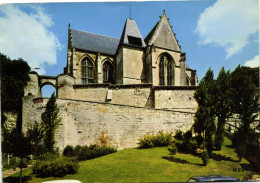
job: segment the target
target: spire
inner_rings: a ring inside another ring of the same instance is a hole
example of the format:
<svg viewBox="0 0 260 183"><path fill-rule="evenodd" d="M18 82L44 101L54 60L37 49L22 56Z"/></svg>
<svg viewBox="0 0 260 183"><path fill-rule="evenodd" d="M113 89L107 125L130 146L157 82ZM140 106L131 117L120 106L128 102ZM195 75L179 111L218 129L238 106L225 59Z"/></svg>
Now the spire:
<svg viewBox="0 0 260 183"><path fill-rule="evenodd" d="M169 22L169 20L166 15L165 10L163 10L163 13L161 17L160 15L160 19L150 32L146 37L145 39L145 43L148 45L152 45L153 44L156 46L163 47L161 48L166 48L178 51L181 51L180 45L179 45L171 26Z"/></svg>
<svg viewBox="0 0 260 183"><path fill-rule="evenodd" d="M121 36L120 43L122 44L126 44L136 46L145 47L146 45L140 32L137 26L135 21L131 19L127 19Z"/></svg>

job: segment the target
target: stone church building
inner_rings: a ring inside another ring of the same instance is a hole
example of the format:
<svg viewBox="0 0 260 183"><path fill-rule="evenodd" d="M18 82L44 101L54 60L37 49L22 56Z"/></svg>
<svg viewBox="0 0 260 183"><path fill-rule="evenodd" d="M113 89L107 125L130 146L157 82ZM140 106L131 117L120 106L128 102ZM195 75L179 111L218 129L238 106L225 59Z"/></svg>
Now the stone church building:
<svg viewBox="0 0 260 183"><path fill-rule="evenodd" d="M56 144L61 150L67 145L105 144L100 139L107 139L105 145L115 146L120 149L136 147L139 138L150 133L157 133L162 130L164 131L173 132L179 129L186 130L192 126L194 115L197 105L193 95L198 83L196 71L190 68L186 62L186 57L183 53L164 11L159 20L147 36L143 38L134 20L127 19L120 39L81 31L69 27L68 34L67 64L64 69L64 73L57 76L47 76L39 75L35 72L30 73L31 80L25 90L25 95L23 101L23 128L24 132L35 121L41 122L41 115L44 111L48 98L42 98L41 88L46 85L51 85L56 88L57 102L60 109L61 122L56 134Z"/></svg>
<svg viewBox="0 0 260 183"><path fill-rule="evenodd" d="M67 65L64 72L75 77L75 84L105 83L118 84L142 84L147 83L152 84L155 86L197 86L197 80L196 71L191 69L186 62L185 53L181 53L181 47L178 42L164 11L163 14L158 22L144 40L137 26L135 21L131 19L127 19L120 39L110 37L81 31L69 28L68 55Z"/></svg>

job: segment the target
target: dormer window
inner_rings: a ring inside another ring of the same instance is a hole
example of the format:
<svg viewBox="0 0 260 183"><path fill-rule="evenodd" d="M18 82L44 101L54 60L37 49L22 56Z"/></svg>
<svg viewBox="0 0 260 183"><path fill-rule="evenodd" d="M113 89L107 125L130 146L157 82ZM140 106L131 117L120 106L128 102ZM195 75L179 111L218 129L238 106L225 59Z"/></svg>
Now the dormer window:
<svg viewBox="0 0 260 183"><path fill-rule="evenodd" d="M142 39L137 37L129 36L128 37L128 43L132 45L138 46L142 46Z"/></svg>

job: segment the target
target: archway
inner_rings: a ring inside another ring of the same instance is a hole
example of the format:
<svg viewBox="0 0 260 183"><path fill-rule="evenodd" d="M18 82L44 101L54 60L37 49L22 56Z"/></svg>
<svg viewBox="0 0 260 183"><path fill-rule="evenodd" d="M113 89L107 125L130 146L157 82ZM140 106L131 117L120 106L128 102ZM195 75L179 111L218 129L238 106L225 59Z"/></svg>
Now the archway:
<svg viewBox="0 0 260 183"><path fill-rule="evenodd" d="M46 98L50 98L53 93L55 93L56 97L57 96L57 92L55 87L54 87L52 83L44 83L41 87L41 91L42 97Z"/></svg>

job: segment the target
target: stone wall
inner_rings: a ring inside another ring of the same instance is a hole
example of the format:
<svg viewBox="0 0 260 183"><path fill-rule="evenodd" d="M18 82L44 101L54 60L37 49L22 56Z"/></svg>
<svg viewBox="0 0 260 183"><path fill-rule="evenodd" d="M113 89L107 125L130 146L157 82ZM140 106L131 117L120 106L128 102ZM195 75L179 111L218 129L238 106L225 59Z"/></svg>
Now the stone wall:
<svg viewBox="0 0 260 183"><path fill-rule="evenodd" d="M193 122L194 113L184 112L176 112L171 110L153 109L105 103L61 99L57 99L57 103L60 109L60 115L62 119L60 126L57 130L56 137L57 146L62 149L67 145L82 145L99 144L102 137L107 139L107 143L120 149L136 147L138 142L138 139L146 134L153 133L157 133L161 130L171 132L173 132L179 129L184 130L188 130L191 126ZM24 97L23 110L23 131L26 131L29 125L35 121L41 121L41 114L44 110L48 99L36 98L34 100L32 96Z"/></svg>

